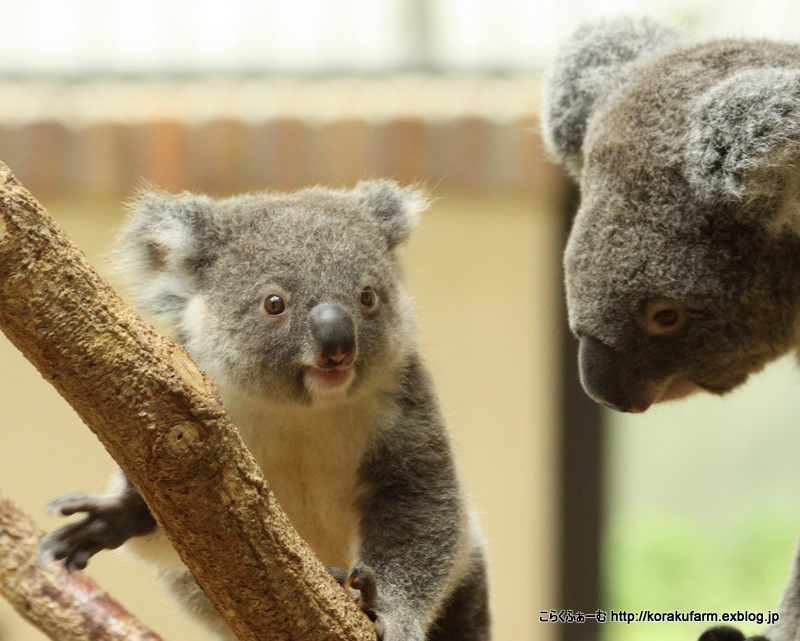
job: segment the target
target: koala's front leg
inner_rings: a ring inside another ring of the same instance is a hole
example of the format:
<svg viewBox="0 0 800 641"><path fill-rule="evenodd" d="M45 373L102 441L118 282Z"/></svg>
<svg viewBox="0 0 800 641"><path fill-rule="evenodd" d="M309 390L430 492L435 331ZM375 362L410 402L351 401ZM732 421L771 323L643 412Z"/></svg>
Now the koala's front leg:
<svg viewBox="0 0 800 641"><path fill-rule="evenodd" d="M484 641L488 639L488 609L478 587L469 584L467 570L470 565L472 541L466 507L446 438L442 434L424 434L416 443L413 438L398 439L389 434L374 456L362 463L361 470L367 490L363 499L356 568L370 567L371 572L360 589L375 592L368 600L377 635L384 641L424 641L435 624L457 629L461 622L477 620L472 611L481 609L486 614L487 626L471 631L463 630L451 641ZM475 598L451 599L452 591L463 585Z"/></svg>
<svg viewBox="0 0 800 641"><path fill-rule="evenodd" d="M39 545L39 558L42 563L64 559L67 569L71 571L84 569L92 556L103 549L115 549L132 537L151 533L156 527L156 523L141 495L120 471L118 479L122 486L116 491L103 495L97 495L80 492L72 492L56 497L49 502L46 510L54 515L67 516L81 512L87 515L81 520L63 525L43 537Z"/></svg>

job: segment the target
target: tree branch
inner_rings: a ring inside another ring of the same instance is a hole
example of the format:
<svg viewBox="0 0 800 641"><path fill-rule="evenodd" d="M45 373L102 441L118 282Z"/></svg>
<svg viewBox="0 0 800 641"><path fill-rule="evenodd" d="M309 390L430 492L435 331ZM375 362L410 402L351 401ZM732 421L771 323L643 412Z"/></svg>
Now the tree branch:
<svg viewBox="0 0 800 641"><path fill-rule="evenodd" d="M82 417L140 492L206 594L242 641L263 639L308 641L345 640L375 641L373 626L335 583L307 545L297 535L266 485L260 470L225 413L215 388L181 348L140 319L105 283L78 250L4 164L0 163L0 328Z"/></svg>
<svg viewBox="0 0 800 641"><path fill-rule="evenodd" d="M36 562L38 541L44 534L33 521L0 492L0 592L21 616L38 627L53 640L61 641L162 641L160 637L145 627L84 573L69 574L62 563L52 563L45 567Z"/></svg>

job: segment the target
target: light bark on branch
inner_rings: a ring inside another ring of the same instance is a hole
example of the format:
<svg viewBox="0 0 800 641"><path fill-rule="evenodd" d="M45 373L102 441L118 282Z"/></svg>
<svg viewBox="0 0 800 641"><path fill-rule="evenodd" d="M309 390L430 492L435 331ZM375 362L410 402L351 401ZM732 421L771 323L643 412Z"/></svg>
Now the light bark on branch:
<svg viewBox="0 0 800 641"><path fill-rule="evenodd" d="M18 182L8 168L0 162L0 328L82 417L140 492L202 588L242 641L268 640L324 641L341 640L375 641L373 626L334 582L308 546L296 534L265 483L260 470L224 412L216 389L182 349L141 320L110 288L32 196Z"/></svg>
<svg viewBox="0 0 800 641"><path fill-rule="evenodd" d="M54 641L161 641L161 637L149 630L106 593L91 579L83 573L69 574L60 562L42 566L36 562L38 541L44 534L32 520L0 492L0 592L21 616L39 628Z"/></svg>

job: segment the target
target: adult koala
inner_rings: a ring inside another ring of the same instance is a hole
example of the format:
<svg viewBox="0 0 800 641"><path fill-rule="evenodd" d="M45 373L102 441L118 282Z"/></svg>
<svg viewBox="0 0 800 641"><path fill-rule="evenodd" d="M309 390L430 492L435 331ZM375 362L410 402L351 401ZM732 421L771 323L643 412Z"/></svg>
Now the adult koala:
<svg viewBox="0 0 800 641"><path fill-rule="evenodd" d="M580 340L579 357L583 387L593 399L619 411L643 412L654 403L680 398L701 390L722 395L743 383L749 375L800 344L800 169L800 46L740 39L693 43L649 20L624 18L586 25L567 40L549 75L545 98L544 133L551 154L566 166L581 188L581 204L566 248L565 267L570 328ZM800 562L779 609L782 619L763 634L772 641L795 640L800 632ZM731 628L714 628L703 639L742 639L742 634Z"/></svg>

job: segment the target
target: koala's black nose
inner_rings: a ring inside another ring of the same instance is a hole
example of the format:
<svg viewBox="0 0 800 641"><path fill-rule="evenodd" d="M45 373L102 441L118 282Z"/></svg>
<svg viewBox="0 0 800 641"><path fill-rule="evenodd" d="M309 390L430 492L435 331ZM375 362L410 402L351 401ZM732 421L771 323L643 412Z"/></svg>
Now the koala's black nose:
<svg viewBox="0 0 800 641"><path fill-rule="evenodd" d="M349 365L354 358L356 345L356 333L354 319L343 307L330 303L320 303L311 310L309 316L312 335L316 341L317 353L317 363L320 367L327 368Z"/></svg>
<svg viewBox="0 0 800 641"><path fill-rule="evenodd" d="M625 412L641 412L647 409L653 401L647 397L646 382L639 379L616 351L593 337L584 335L580 337L579 356L580 379L586 393L594 400L613 409Z"/></svg>

